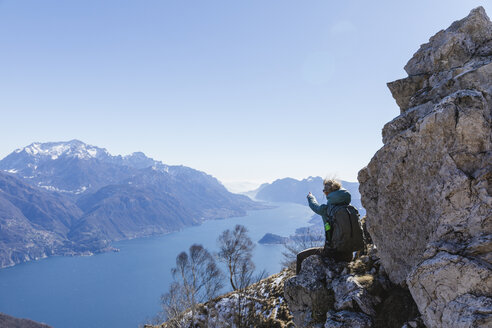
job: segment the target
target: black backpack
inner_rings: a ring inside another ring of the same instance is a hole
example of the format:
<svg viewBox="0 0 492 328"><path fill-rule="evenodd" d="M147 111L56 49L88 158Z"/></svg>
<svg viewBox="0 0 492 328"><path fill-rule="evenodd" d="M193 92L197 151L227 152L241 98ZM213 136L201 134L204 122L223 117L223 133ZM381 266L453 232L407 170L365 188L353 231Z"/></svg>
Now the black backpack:
<svg viewBox="0 0 492 328"><path fill-rule="evenodd" d="M351 205L338 205L333 207L329 211L327 208L329 222L331 226L330 233L330 246L337 251L342 252L353 252L361 250L364 248L363 232L359 223L359 214L356 208Z"/></svg>

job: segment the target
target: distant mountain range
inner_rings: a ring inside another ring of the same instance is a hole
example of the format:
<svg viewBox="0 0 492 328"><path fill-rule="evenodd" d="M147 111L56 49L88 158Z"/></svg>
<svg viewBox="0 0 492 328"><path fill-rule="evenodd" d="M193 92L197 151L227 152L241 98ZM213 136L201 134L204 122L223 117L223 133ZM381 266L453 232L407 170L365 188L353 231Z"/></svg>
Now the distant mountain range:
<svg viewBox="0 0 492 328"><path fill-rule="evenodd" d="M265 205L255 202L243 195L232 194L216 179L205 173L183 166L170 166L149 158L142 153L136 153L126 156L112 156L107 150L86 144L77 140L67 142L35 143L15 151L0 161L0 268L31 260L54 255L90 254L111 249L111 242L173 231L189 226L199 224L204 220L244 215L249 210L265 208Z"/></svg>
<svg viewBox="0 0 492 328"><path fill-rule="evenodd" d="M320 177L308 177L308 178L301 180L290 178L279 179L271 183L265 183L255 190L245 193L246 194L251 197L258 200L274 202L289 202L307 205L306 195L310 192L314 195L320 204L326 203L326 197L322 191L323 187L323 179ZM352 197L351 204L359 210L361 217L365 215L365 210L362 206L360 199L360 194L358 190L359 184L356 182L341 181L342 187L348 190Z"/></svg>

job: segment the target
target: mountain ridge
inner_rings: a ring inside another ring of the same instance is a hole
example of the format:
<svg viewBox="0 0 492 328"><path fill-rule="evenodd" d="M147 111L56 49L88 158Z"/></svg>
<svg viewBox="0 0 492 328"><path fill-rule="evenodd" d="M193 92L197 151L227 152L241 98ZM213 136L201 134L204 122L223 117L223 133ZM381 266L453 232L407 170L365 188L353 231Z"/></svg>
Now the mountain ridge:
<svg viewBox="0 0 492 328"><path fill-rule="evenodd" d="M113 156L106 149L88 145L78 140L64 142L34 143L16 150L0 161L0 268L53 255L67 255L88 254L110 250L113 241L166 233L199 224L205 220L242 216L249 210L266 208L266 205L255 202L243 195L232 194L215 178L203 172L183 166L169 166L146 156L139 151L126 156ZM24 236L30 236L34 242L30 242Z"/></svg>

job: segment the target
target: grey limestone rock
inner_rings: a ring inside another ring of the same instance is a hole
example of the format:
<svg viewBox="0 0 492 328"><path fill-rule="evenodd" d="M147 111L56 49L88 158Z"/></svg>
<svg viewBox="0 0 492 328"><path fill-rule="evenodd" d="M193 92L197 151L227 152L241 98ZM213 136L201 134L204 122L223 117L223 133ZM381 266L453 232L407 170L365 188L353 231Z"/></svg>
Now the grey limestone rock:
<svg viewBox="0 0 492 328"><path fill-rule="evenodd" d="M315 255L307 258L303 263L299 274L287 280L284 285L284 295L292 314L292 319L296 326L309 328L318 327L400 327L406 322L413 322L420 316L415 303L408 290L394 285L389 281L385 272L380 265L376 250L372 244L366 246L368 255L362 255L350 262L338 262Z"/></svg>
<svg viewBox="0 0 492 328"><path fill-rule="evenodd" d="M369 328L373 327L372 322L370 317L362 313L348 311L344 310L339 312L329 312L324 328Z"/></svg>
<svg viewBox="0 0 492 328"><path fill-rule="evenodd" d="M492 327L492 301L490 297L481 296L477 296L470 294L464 294L450 302L447 305L443 312L443 325L450 327L462 328L481 327Z"/></svg>
<svg viewBox="0 0 492 328"><path fill-rule="evenodd" d="M404 68L409 75L408 77L388 84L393 96L403 112L418 105L442 98L444 94L462 89L479 89L484 87L490 91L490 87L483 83L487 81L491 71L490 65L492 53L492 29L490 22L482 6L471 11L470 15L463 19L454 23L446 30L439 32L418 50Z"/></svg>
<svg viewBox="0 0 492 328"><path fill-rule="evenodd" d="M317 322L323 321L328 311L334 303L332 293L327 288L326 281L327 275L323 261L320 256L315 255L307 258L302 264L302 269L300 273L286 281L284 285L284 292L285 298L288 303L293 316L293 320L297 327L305 327L312 326Z"/></svg>
<svg viewBox="0 0 492 328"><path fill-rule="evenodd" d="M423 323L421 318L420 317L415 319L404 323L401 328L425 328L425 326Z"/></svg>
<svg viewBox="0 0 492 328"><path fill-rule="evenodd" d="M356 305L366 314L372 316L376 315L375 307L380 301L369 293L355 278L353 275L345 275L333 281L332 286L334 292L335 302L334 308L337 310L353 310Z"/></svg>
<svg viewBox="0 0 492 328"><path fill-rule="evenodd" d="M410 60L405 67L405 70L410 76L422 74L447 71L463 65L472 59L490 55L492 51L492 41L490 38L492 31L492 27L483 7L479 7L472 10L469 16L459 21L454 22L447 30L439 32L430 39L429 43L422 45L415 55Z"/></svg>
<svg viewBox="0 0 492 328"><path fill-rule="evenodd" d="M413 296L417 300L426 321L431 326L462 327L488 327L484 323L492 324L492 300L490 293L492 286L491 266L484 262L474 259L450 254L446 252L439 252L437 255L425 261L414 269L408 279L409 287Z"/></svg>
<svg viewBox="0 0 492 328"><path fill-rule="evenodd" d="M487 327L491 321L492 273L492 29L492 25L483 8L479 7L471 11L470 15L437 34L415 54L405 67L409 77L387 84L401 109L401 114L383 128L383 146L359 174L360 189L363 205L367 211L367 228L377 248L382 263L392 282L408 286L418 306L425 324L430 327Z"/></svg>

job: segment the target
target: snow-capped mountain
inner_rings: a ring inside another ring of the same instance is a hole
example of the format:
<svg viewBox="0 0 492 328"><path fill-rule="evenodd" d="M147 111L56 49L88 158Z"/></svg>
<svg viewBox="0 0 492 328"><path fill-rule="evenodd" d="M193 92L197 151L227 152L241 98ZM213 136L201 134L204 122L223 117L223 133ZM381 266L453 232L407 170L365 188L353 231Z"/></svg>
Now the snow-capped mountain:
<svg viewBox="0 0 492 328"><path fill-rule="evenodd" d="M96 159L100 161L114 164L123 165L136 168L143 168L153 166L157 166L161 168L167 167L162 162L153 160L141 152L135 152L129 155L122 156L120 155L113 156L104 148L86 144L79 140L74 139L66 142L52 142L42 143L36 142L22 148L16 150L1 161L0 165L7 167L10 166L13 168L19 165L23 161L29 158L34 163L41 163L46 161L55 160L62 158L66 159L71 158L86 160Z"/></svg>
<svg viewBox="0 0 492 328"><path fill-rule="evenodd" d="M183 166L169 166L150 158L139 152L126 156L113 156L105 149L89 145L77 140L66 142L35 143L15 151L0 161L0 267L39 257L73 252L75 254L100 251L106 249L111 241L132 238L173 231L187 226L199 224L204 220L244 215L246 210L265 208L261 204L251 201L248 197L231 193L215 178L205 173ZM20 237L24 234L37 237L29 248L23 248ZM67 211L73 214L66 216Z"/></svg>
<svg viewBox="0 0 492 328"><path fill-rule="evenodd" d="M14 175L25 180L31 184L52 191L56 191L70 195L77 195L92 191L108 184L115 183L132 175L134 170L151 167L164 171L169 170L167 165L149 158L140 152L125 156L113 156L106 149L86 144L78 140L72 140L67 142L33 143L25 147L16 150L0 161L0 170Z"/></svg>
<svg viewBox="0 0 492 328"><path fill-rule="evenodd" d="M111 157L107 150L86 144L76 139L66 142L58 142L38 143L40 142L33 143L23 148L15 150L14 153L20 153L25 152L38 160L47 157L53 160L63 156L81 158L79 159L97 158L103 160L108 157Z"/></svg>

